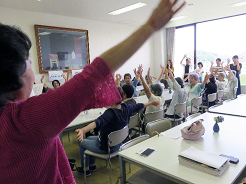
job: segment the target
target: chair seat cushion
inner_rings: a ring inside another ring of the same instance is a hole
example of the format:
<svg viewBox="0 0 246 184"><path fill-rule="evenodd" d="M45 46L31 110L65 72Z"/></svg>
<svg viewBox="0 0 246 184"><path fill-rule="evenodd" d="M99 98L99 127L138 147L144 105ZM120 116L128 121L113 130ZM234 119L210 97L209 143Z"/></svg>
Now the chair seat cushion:
<svg viewBox="0 0 246 184"><path fill-rule="evenodd" d="M85 152L86 155L96 156L95 157L103 159L108 159L109 157L109 155L107 154L101 154L97 153L87 150ZM115 152L110 154L111 158L117 156L118 155L118 151Z"/></svg>

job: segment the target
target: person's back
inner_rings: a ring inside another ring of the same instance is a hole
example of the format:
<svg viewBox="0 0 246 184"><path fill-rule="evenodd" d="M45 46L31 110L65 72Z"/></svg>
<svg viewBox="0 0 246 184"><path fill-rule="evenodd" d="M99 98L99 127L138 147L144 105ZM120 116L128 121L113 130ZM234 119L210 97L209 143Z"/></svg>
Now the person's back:
<svg viewBox="0 0 246 184"><path fill-rule="evenodd" d="M234 98L234 92L235 94L234 89L235 88L239 87L238 86L238 79L234 76L228 78L228 82L225 89L224 90L224 98L226 99L230 99Z"/></svg>
<svg viewBox="0 0 246 184"><path fill-rule="evenodd" d="M121 105L121 109L115 108L110 108L105 111L106 114L108 114L107 117L111 117L107 120L105 117L104 120L109 122L103 124L103 126L98 126L99 132L100 132L99 135L101 142L101 149L107 151L107 144L108 136L111 132L116 131L121 129L127 125L129 121L133 111L136 112L140 111L143 107L143 104L137 104L135 105L122 103ZM100 121L102 120L97 120Z"/></svg>

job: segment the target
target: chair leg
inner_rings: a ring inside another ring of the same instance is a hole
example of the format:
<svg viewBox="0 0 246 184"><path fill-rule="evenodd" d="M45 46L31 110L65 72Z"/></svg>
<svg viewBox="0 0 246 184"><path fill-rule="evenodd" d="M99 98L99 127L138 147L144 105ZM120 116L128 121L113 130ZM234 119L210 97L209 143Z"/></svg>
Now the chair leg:
<svg viewBox="0 0 246 184"><path fill-rule="evenodd" d="M70 144L70 132L68 130L68 140Z"/></svg>
<svg viewBox="0 0 246 184"><path fill-rule="evenodd" d="M111 159L109 157L108 161L109 165L110 179L110 184L112 184L112 168Z"/></svg>
<svg viewBox="0 0 246 184"><path fill-rule="evenodd" d="M84 183L86 183L86 155L84 153Z"/></svg>
<svg viewBox="0 0 246 184"><path fill-rule="evenodd" d="M129 173L131 173L131 164L129 162Z"/></svg>

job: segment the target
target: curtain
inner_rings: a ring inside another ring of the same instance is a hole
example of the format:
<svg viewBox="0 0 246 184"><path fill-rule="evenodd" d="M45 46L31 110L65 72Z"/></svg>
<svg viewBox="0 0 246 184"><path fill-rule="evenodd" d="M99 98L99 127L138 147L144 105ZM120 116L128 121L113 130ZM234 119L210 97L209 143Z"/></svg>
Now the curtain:
<svg viewBox="0 0 246 184"><path fill-rule="evenodd" d="M177 29L173 27L171 28L167 28L166 31L166 43L167 57L168 61L170 59L174 65L174 45L175 33L175 29Z"/></svg>

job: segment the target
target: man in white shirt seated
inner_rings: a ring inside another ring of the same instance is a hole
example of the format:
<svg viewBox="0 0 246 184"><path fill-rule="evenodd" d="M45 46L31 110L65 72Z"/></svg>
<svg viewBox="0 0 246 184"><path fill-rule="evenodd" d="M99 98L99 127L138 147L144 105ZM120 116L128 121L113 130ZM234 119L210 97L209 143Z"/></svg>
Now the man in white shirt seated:
<svg viewBox="0 0 246 184"><path fill-rule="evenodd" d="M217 89L220 90L224 90L226 85L226 81L224 80L226 76L227 75L223 72L219 72L218 74L218 78L217 76L218 80L216 80Z"/></svg>

